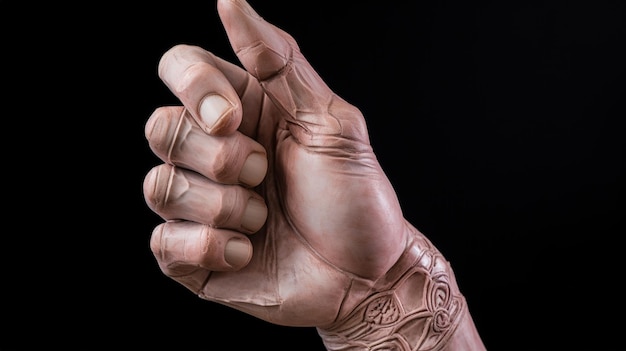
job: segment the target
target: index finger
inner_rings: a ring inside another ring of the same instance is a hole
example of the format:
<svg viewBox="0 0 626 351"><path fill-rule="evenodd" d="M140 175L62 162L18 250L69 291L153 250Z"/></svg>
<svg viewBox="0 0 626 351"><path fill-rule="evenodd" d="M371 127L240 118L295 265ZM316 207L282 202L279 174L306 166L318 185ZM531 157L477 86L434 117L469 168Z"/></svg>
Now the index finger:
<svg viewBox="0 0 626 351"><path fill-rule="evenodd" d="M230 134L238 128L242 120L242 105L239 97L230 80L245 81L248 74L242 69L215 56L207 51L195 46L181 44L173 47L164 53L159 63L158 70L159 77L165 84L183 104L197 123L207 134L216 135L225 135Z"/></svg>

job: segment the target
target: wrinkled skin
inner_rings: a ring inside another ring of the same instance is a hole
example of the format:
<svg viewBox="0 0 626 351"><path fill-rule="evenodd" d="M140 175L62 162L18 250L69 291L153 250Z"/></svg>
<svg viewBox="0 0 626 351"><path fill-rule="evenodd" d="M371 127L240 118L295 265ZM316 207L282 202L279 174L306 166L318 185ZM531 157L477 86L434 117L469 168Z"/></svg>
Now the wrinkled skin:
<svg viewBox="0 0 626 351"><path fill-rule="evenodd" d="M393 188L382 170L370 145L366 123L360 111L337 95L326 85L303 56L293 38L282 30L264 21L245 1L219 0L218 11L231 44L243 67L225 61L197 46L177 45L164 54L159 64L159 76L183 105L157 108L146 124L146 136L153 152L165 162L147 173L144 183L144 193L148 206L167 221L155 228L151 241L151 248L163 272L204 299L224 304L273 323L292 326L329 326L349 314L351 308L358 305L412 244L415 252L438 253L421 233L405 220ZM451 282L451 290L457 292L456 282Z"/></svg>

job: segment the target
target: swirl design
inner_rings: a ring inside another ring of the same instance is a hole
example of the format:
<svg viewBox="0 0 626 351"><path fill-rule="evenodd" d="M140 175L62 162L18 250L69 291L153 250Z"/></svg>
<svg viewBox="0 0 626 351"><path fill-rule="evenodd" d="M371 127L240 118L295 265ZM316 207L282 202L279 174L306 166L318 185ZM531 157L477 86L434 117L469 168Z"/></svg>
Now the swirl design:
<svg viewBox="0 0 626 351"><path fill-rule="evenodd" d="M447 275L440 274L432 279L427 300L427 307L433 316L432 327L434 332L439 333L445 332L451 325L451 318L450 314L454 309L453 303L455 302L451 293Z"/></svg>

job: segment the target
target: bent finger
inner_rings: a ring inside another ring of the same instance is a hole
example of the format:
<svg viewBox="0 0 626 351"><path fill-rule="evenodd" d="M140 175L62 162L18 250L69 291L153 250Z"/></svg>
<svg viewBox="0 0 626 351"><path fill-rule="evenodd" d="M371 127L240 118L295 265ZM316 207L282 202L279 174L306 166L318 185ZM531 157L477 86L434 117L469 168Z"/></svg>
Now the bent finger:
<svg viewBox="0 0 626 351"><path fill-rule="evenodd" d="M267 217L267 208L261 196L249 189L235 185L224 185L213 182L198 173L167 164L162 164L153 168L145 177L143 187L144 195L147 205L157 214L167 220L186 220L221 228L226 228L249 234L256 232L263 226Z"/></svg>
<svg viewBox="0 0 626 351"><path fill-rule="evenodd" d="M189 110L182 107L171 106L157 108L150 117L145 126L145 135L153 152L164 162L198 172L216 182L227 184L241 184L252 187L258 185L263 179L267 171L267 157L264 147L257 142L239 132L235 132L227 136L217 137L206 134L196 122Z"/></svg>
<svg viewBox="0 0 626 351"><path fill-rule="evenodd" d="M249 263L252 256L252 245L245 235L229 230L215 228L203 224L185 221L170 221L158 225L153 231L150 241L150 248L164 274L178 281L197 293L202 287L211 271L235 271L244 267Z"/></svg>
<svg viewBox="0 0 626 351"><path fill-rule="evenodd" d="M158 66L158 75L165 84L190 112L191 116L196 120L198 124L207 134L216 135L226 135L235 131L240 125L242 118L242 105L240 99L231 82L217 65L228 71L230 79L245 81L247 73L241 69L216 57L207 51L195 46L180 44L171 48L163 54Z"/></svg>

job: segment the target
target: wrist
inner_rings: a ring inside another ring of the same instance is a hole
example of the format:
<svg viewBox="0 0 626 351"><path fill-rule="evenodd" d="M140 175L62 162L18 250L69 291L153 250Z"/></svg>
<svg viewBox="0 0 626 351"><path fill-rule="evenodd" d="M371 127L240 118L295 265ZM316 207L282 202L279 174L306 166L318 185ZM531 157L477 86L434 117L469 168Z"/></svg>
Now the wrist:
<svg viewBox="0 0 626 351"><path fill-rule="evenodd" d="M416 229L411 243L396 263L385 276L375 282L354 280L346 297L339 319L331 325L317 328L327 349L347 351L366 350L484 350L468 311L465 300L458 288L451 267L438 250L420 233Z"/></svg>

